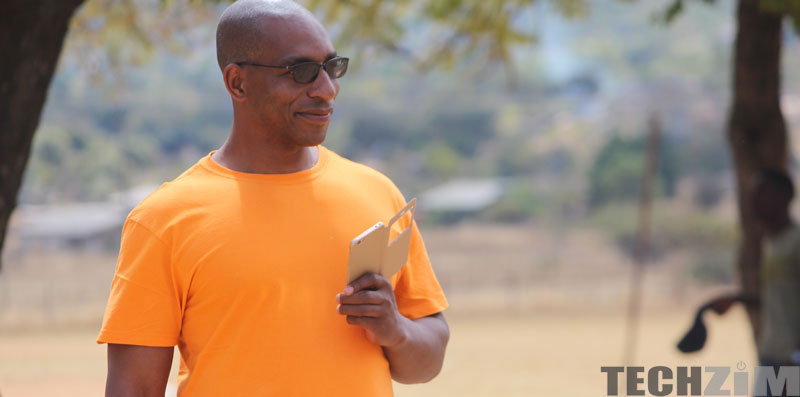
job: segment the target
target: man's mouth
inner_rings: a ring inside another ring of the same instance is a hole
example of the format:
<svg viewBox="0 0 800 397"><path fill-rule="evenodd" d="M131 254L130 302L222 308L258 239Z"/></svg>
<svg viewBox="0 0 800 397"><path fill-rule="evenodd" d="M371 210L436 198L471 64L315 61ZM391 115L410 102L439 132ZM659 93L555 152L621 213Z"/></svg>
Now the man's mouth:
<svg viewBox="0 0 800 397"><path fill-rule="evenodd" d="M329 122L333 111L332 107L327 109L313 109L297 112L294 114L298 117L310 122L315 123L325 123Z"/></svg>

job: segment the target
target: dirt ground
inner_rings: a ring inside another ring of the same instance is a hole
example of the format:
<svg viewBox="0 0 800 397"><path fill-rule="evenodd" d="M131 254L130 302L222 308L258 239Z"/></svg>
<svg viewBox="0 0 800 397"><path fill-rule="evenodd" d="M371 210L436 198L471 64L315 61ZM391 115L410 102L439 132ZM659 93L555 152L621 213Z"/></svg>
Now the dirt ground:
<svg viewBox="0 0 800 397"><path fill-rule="evenodd" d="M600 366L621 365L624 322L620 314L566 313L545 312L513 315L484 315L473 316L455 315L448 317L452 334L443 370L437 378L427 384L395 386L396 396L493 396L604 395L606 382ZM105 368L105 347L93 344L97 329L73 329L54 331L6 332L0 335L0 392L4 397L69 396L103 395ZM750 364L754 363L754 353L749 341L745 317L742 310L735 310L725 317L709 317L710 338L705 349L696 355L680 355L673 346L691 319L685 312L675 311L646 314L643 318L636 364L644 366L711 365L732 366L741 361ZM175 382L177 370L173 368L170 382Z"/></svg>
<svg viewBox="0 0 800 397"><path fill-rule="evenodd" d="M600 235L589 231L555 231L528 225L465 225L454 228L423 231L434 267L451 305L445 313L451 328L451 337L442 374L425 385L395 385L396 396L494 396L605 395L606 379L599 367L622 365L625 322L624 312L631 262ZM6 253L0 280L0 396L102 396L106 372L105 347L94 344L113 271L114 255L87 252L69 253L42 253L19 255ZM684 280L688 257L678 251L647 267L636 356L631 365L648 366L665 365L733 366L742 361L749 366L754 364L755 356L744 312L736 308L724 318L711 314L707 318L710 335L706 349L695 355L680 355L674 346L691 322L696 305L728 286L696 286ZM177 370L174 366L168 395L174 394Z"/></svg>

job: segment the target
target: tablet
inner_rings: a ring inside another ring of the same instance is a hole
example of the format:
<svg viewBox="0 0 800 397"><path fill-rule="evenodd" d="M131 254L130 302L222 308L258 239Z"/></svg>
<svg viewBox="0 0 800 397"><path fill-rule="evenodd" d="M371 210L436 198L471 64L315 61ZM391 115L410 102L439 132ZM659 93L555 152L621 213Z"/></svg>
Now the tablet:
<svg viewBox="0 0 800 397"><path fill-rule="evenodd" d="M348 262L346 285L368 272L377 273L388 279L403 267L408 259L412 224L416 205L416 198L408 202L406 206L393 216L386 226L380 221L360 234L351 241ZM409 212L411 217L407 227L389 243L389 236L393 225Z"/></svg>

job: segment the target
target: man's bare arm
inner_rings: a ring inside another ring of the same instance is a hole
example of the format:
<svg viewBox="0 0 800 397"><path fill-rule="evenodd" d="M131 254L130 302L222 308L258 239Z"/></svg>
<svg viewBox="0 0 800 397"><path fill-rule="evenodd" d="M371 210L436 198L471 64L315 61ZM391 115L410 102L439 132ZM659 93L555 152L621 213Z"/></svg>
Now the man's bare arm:
<svg viewBox="0 0 800 397"><path fill-rule="evenodd" d="M400 383L422 383L433 379L441 370L446 346L449 339L449 329L443 315L439 313L413 320L408 319L399 313L391 283L383 277L374 273L367 273L349 284L343 293L337 295L338 312L346 316L347 323L364 327L369 340L381 346L389 362L392 378Z"/></svg>
<svg viewBox="0 0 800 397"><path fill-rule="evenodd" d="M157 347L117 344L108 344L108 371L106 387L106 396L122 397L135 396L139 397L164 396L173 356L174 347Z"/></svg>
<svg viewBox="0 0 800 397"><path fill-rule="evenodd" d="M441 371L446 346L449 339L449 328L441 312L433 315L413 320L407 320L406 340L398 346L384 346L384 352L390 364L391 375L394 380L401 383L419 383L426 382L434 378Z"/></svg>
<svg viewBox="0 0 800 397"><path fill-rule="evenodd" d="M740 302L747 307L758 308L760 305L760 300L758 296L741 293L737 293L735 294L728 294L719 296L706 303L705 305L711 308L715 312L720 315L725 314L734 303Z"/></svg>

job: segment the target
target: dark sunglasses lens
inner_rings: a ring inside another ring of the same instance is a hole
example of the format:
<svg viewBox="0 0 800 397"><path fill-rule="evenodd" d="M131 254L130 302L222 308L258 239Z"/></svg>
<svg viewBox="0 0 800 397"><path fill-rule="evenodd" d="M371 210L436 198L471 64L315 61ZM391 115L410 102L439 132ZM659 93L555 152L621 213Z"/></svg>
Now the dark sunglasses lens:
<svg viewBox="0 0 800 397"><path fill-rule="evenodd" d="M294 66L293 71L294 80L298 83L304 84L312 82L316 77L319 72L320 66L314 63L302 63Z"/></svg>
<svg viewBox="0 0 800 397"><path fill-rule="evenodd" d="M326 70L331 79L336 79L342 77L346 73L349 59L347 58L336 58L331 60L326 63Z"/></svg>

